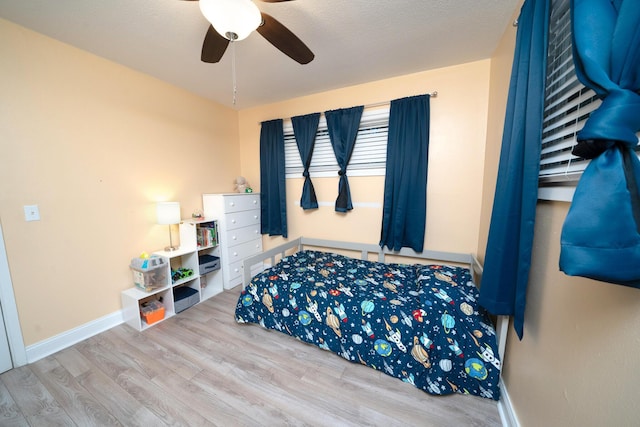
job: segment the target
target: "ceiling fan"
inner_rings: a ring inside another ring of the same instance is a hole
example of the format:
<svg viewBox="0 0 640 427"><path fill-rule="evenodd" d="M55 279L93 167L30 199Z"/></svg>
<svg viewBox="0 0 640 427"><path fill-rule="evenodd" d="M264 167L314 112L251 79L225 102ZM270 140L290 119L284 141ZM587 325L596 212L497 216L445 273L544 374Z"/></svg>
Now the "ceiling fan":
<svg viewBox="0 0 640 427"><path fill-rule="evenodd" d="M274 46L292 59L301 64L306 64L314 60L314 55L311 51L300 39L281 23L271 16L259 10L252 0L184 0L188 1L199 1L200 9L207 20L211 23L205 36L202 48L201 61L208 63L216 63L220 61L229 43L244 39L255 30ZM260 0L269 3L278 3L292 0Z"/></svg>

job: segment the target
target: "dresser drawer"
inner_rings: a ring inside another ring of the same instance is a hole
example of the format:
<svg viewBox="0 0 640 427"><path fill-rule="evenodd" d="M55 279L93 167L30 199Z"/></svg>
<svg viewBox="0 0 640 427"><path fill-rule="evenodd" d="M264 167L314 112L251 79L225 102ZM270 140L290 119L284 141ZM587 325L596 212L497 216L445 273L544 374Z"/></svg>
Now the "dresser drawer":
<svg viewBox="0 0 640 427"><path fill-rule="evenodd" d="M228 272L228 278L230 281L240 277L242 275L243 267L243 261L238 261L230 264L229 263Z"/></svg>
<svg viewBox="0 0 640 427"><path fill-rule="evenodd" d="M260 194L245 194L243 195L230 195L224 196L224 212L227 213L243 211L247 210L256 209L260 207Z"/></svg>
<svg viewBox="0 0 640 427"><path fill-rule="evenodd" d="M261 238L260 228L260 224L255 224L250 226L232 229L227 231L225 238L228 246L231 247L247 242Z"/></svg>
<svg viewBox="0 0 640 427"><path fill-rule="evenodd" d="M239 261L243 260L249 256L262 252L262 238L258 239L230 247L228 247L227 254L228 260L226 261L230 264Z"/></svg>
<svg viewBox="0 0 640 427"><path fill-rule="evenodd" d="M243 271L244 261L239 261L233 263L229 265L228 270L229 268L229 280L232 281L236 279L239 279L241 283L242 275ZM263 263L259 262L251 267L251 275L252 277L261 272L265 269Z"/></svg>
<svg viewBox="0 0 640 427"><path fill-rule="evenodd" d="M260 224L260 211L256 209L255 210L230 213L226 215L224 228L227 230L231 230L258 224Z"/></svg>

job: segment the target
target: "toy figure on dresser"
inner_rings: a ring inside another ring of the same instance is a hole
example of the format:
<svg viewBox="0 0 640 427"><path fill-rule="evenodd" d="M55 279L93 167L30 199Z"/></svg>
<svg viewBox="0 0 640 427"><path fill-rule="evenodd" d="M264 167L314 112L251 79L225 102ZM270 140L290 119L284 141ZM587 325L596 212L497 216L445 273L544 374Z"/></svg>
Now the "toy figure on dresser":
<svg viewBox="0 0 640 427"><path fill-rule="evenodd" d="M240 176L239 176L235 179L234 184L236 193L252 193L253 191L249 184L244 177Z"/></svg>

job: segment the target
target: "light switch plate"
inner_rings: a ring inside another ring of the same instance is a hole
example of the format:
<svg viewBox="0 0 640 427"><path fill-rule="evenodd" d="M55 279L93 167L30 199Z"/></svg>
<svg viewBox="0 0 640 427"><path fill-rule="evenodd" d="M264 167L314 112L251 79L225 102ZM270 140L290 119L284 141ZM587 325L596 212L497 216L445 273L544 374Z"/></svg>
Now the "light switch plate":
<svg viewBox="0 0 640 427"><path fill-rule="evenodd" d="M25 220L28 221L39 221L40 219L40 215L38 205L25 205L24 208Z"/></svg>

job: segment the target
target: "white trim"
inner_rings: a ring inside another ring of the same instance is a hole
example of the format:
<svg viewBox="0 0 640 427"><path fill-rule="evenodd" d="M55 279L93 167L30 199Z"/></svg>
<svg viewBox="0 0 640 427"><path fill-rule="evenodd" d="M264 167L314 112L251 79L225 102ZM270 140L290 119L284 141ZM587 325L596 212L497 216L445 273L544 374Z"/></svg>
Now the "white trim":
<svg viewBox="0 0 640 427"><path fill-rule="evenodd" d="M29 346L26 349L28 363L32 363L66 348L118 325L124 323L122 311L121 310L89 322L85 324Z"/></svg>
<svg viewBox="0 0 640 427"><path fill-rule="evenodd" d="M568 202L572 202L573 196L576 188L573 186L550 186L548 187L540 187L538 190L538 199L541 200L559 201Z"/></svg>
<svg viewBox="0 0 640 427"><path fill-rule="evenodd" d="M15 298L9 267L1 224L0 225L0 300L2 303L2 309L7 337L14 367L19 367L27 364L27 359Z"/></svg>
<svg viewBox="0 0 640 427"><path fill-rule="evenodd" d="M500 381L501 397L497 404L499 413L503 427L520 427L520 424L511 402L510 398L505 385L501 377Z"/></svg>

